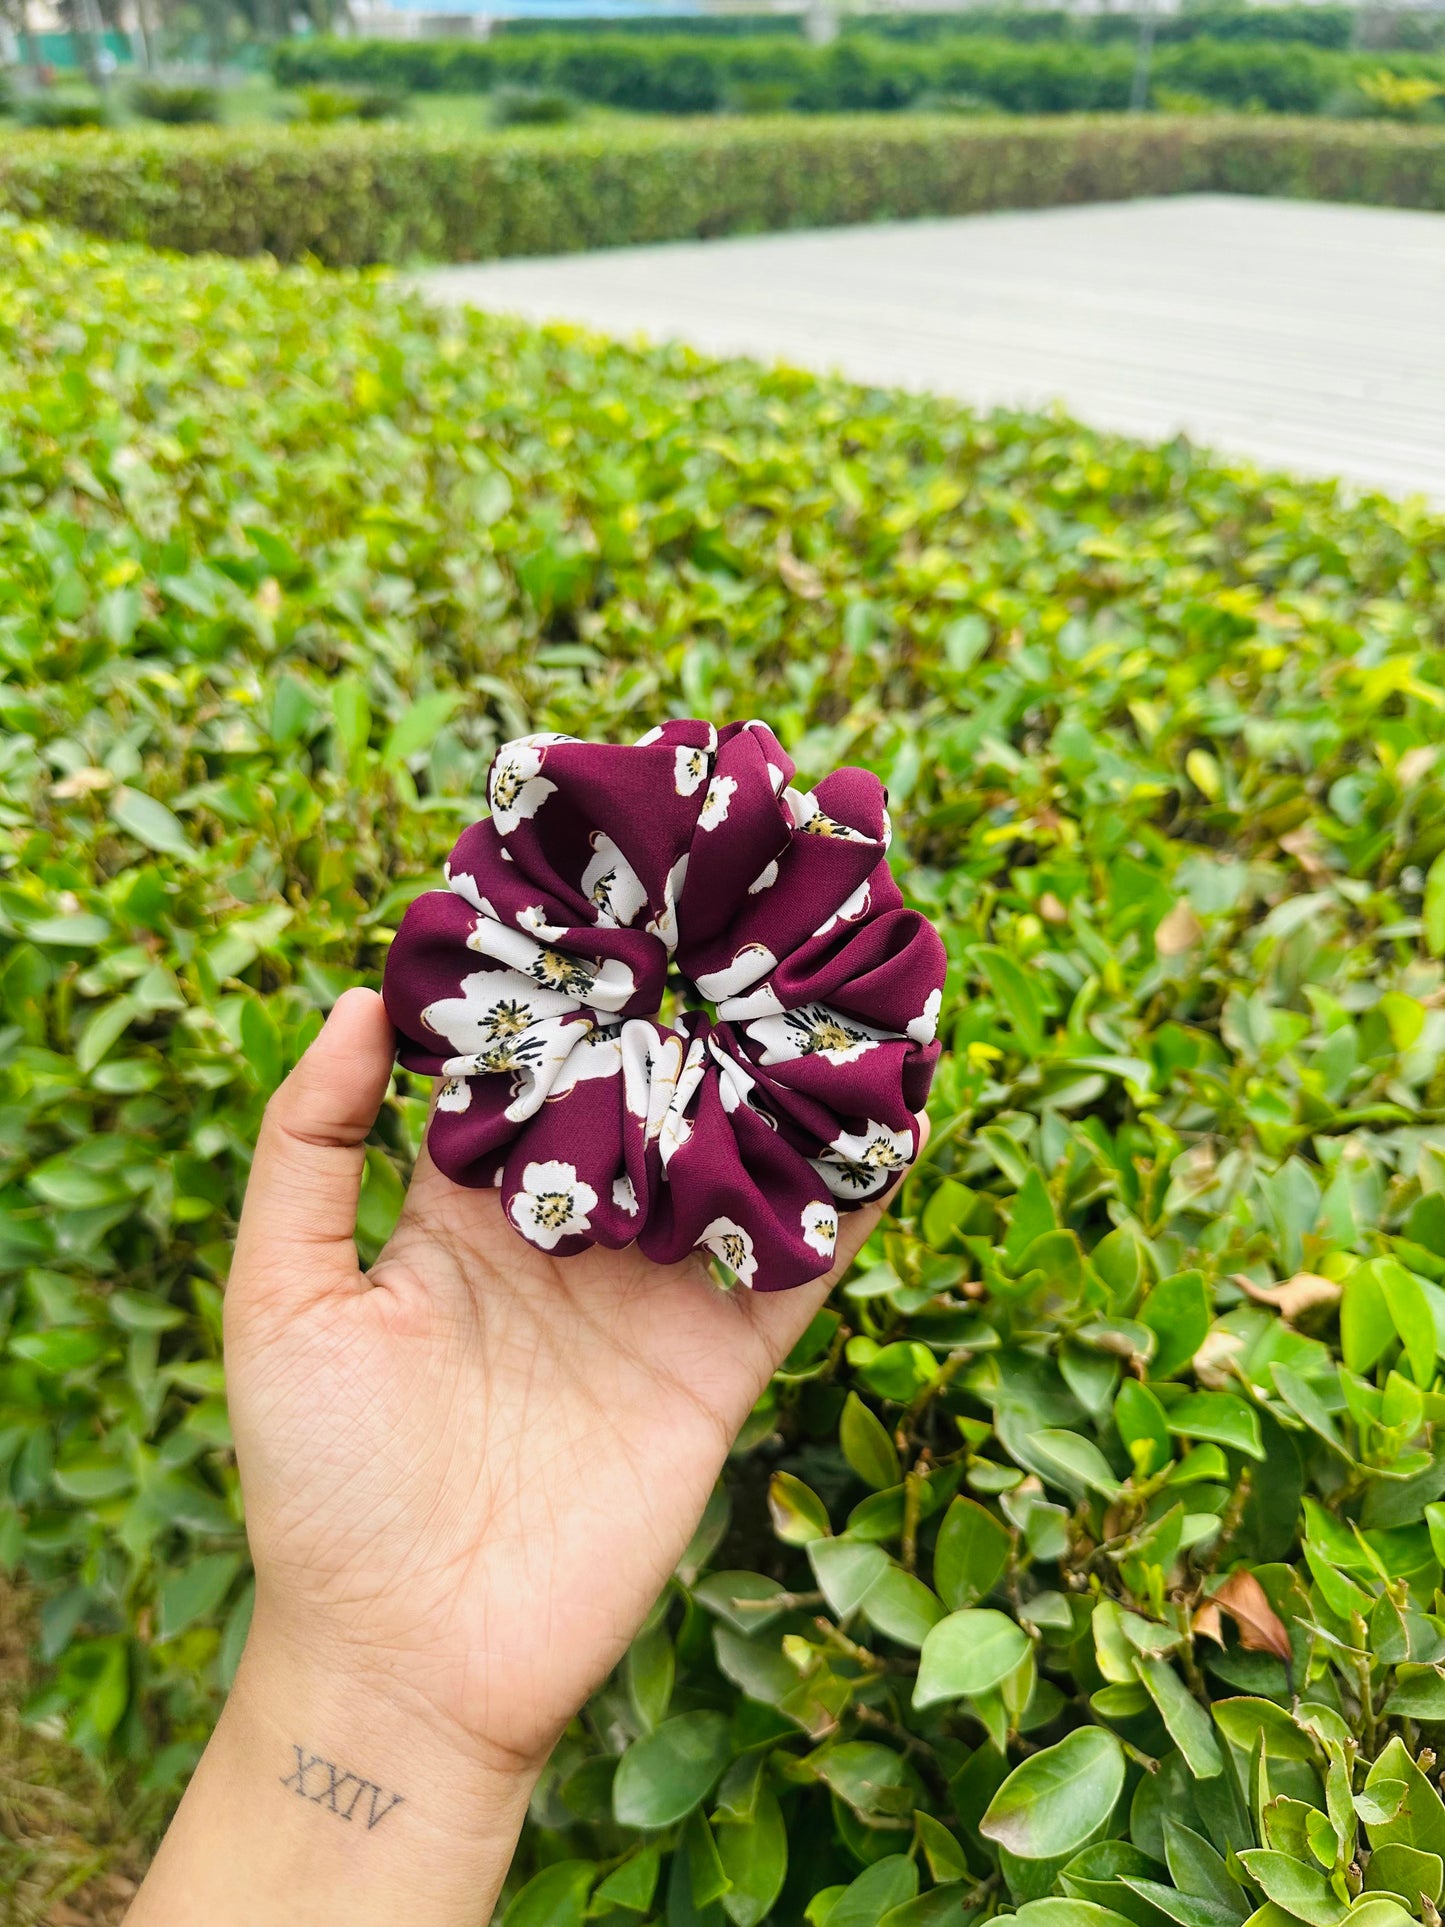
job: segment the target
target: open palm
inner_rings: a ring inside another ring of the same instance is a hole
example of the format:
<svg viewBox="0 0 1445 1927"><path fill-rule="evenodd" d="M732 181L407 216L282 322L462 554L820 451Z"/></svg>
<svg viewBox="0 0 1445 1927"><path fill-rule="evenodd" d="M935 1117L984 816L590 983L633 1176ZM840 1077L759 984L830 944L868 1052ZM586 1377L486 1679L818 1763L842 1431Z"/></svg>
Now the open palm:
<svg viewBox="0 0 1445 1927"><path fill-rule="evenodd" d="M631 1249L550 1260L506 1225L497 1193L458 1190L422 1155L395 1234L369 1273L360 1271L352 1237L365 1141L386 1092L394 1040L379 997L354 990L340 1000L320 1038L271 1103L257 1152L227 1300L227 1373L257 1581L257 1627L315 1658L319 1645L340 1676L372 1676L499 1762L537 1765L571 1715L621 1657L691 1537L732 1440L769 1377L825 1297L831 1279L774 1297L717 1290L700 1261L658 1267ZM837 1277L876 1221L877 1208L843 1218Z"/></svg>

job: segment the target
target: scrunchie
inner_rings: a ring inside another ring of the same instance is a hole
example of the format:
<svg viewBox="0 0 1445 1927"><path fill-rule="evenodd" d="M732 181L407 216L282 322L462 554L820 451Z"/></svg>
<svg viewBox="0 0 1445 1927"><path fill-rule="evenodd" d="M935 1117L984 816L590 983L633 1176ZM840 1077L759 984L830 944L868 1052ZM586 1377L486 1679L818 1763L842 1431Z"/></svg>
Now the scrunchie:
<svg viewBox="0 0 1445 1927"><path fill-rule="evenodd" d="M541 733L504 744L489 772L490 817L462 833L446 868L447 889L421 895L409 908L389 953L383 991L405 1068L443 1079L427 1139L436 1166L462 1186L500 1186L510 1223L535 1246L557 1255L636 1242L648 1259L671 1264L697 1248L716 1254L743 1284L768 1291L800 1285L831 1267L839 1214L879 1194L918 1152L917 1122L933 1073L945 956L937 931L904 903L887 863L886 791L870 772L839 768L806 794L790 787L795 767L765 724L679 721L652 730L632 746L607 746ZM690 998L670 1025L658 1020L665 995Z"/></svg>

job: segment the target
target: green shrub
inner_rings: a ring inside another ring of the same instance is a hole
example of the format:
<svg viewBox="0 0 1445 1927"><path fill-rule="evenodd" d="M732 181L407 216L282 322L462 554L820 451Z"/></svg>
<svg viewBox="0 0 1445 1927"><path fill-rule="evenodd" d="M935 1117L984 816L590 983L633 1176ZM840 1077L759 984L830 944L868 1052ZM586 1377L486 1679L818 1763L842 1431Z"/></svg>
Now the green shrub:
<svg viewBox="0 0 1445 1927"><path fill-rule="evenodd" d="M506 82L563 90L577 97L632 111L683 114L714 112L736 100L740 90L766 90L773 103L811 112L899 110L929 91L972 92L1021 114L1120 109L1128 105L1135 57L1130 40L1055 36L1034 41L954 32L922 45L857 31L823 47L777 33L760 37L600 33L502 35L494 40L414 42L319 38L279 46L273 58L281 84L385 82L420 91L474 91ZM1155 71L1163 83L1236 107L1265 106L1278 111L1315 112L1361 67L1362 56L1309 44L1190 36L1158 49ZM1424 56L1375 53L1368 60L1404 71L1424 67L1445 78L1445 66Z"/></svg>
<svg viewBox="0 0 1445 1927"><path fill-rule="evenodd" d="M297 104L301 121L317 126L327 126L348 120L373 121L402 117L406 110L406 94L397 86L379 85L358 87L312 86L299 89Z"/></svg>
<svg viewBox="0 0 1445 1927"><path fill-rule="evenodd" d="M132 86L130 97L133 110L143 118L163 123L179 124L214 123L222 116L218 89L203 85L169 83L155 80L140 80Z"/></svg>
<svg viewBox="0 0 1445 1927"><path fill-rule="evenodd" d="M735 120L452 136L422 129L293 129L157 130L0 143L0 207L167 248L316 257L332 265L429 258L462 260L751 231L1200 191L1288 194L1445 210L1445 141L1436 129L1197 116L1037 121L911 115L890 118Z"/></svg>
<svg viewBox="0 0 1445 1927"><path fill-rule="evenodd" d="M47 90L27 95L20 112L25 125L39 129L60 130L83 130L100 128L108 125L110 114L106 102L98 95L77 91Z"/></svg>
<svg viewBox="0 0 1445 1927"><path fill-rule="evenodd" d="M488 112L491 122L498 127L533 125L557 125L575 119L578 111L577 104L570 95L560 91L504 86L495 89L489 98Z"/></svg>
<svg viewBox="0 0 1445 1927"><path fill-rule="evenodd" d="M47 1682L31 1712L164 1787L184 1774L235 1664L250 1605L219 1357L221 1290L260 1106L344 985L377 980L396 921L475 811L494 744L529 727L627 739L669 713L768 716L811 781L840 759L871 764L891 786L905 888L940 921L951 955L932 1143L890 1222L760 1401L652 1630L567 1734L535 1801L515 1880L559 1858L615 1869L682 1920L721 1864L736 1886L702 1921L957 1923L1022 1904L1022 1927L1236 1924L1271 1897L1258 1927L1432 1927L1445 1809L1410 1758L1445 1725L1445 1394L1439 1374L1445 1270L1444 526L1420 512L1218 466L1180 441L1151 450L1048 419L975 417L941 402L430 310L378 280L148 256L11 227L0 385L0 1334L0 1554L43 1590ZM632 1789L671 1798L649 1730L723 1712L728 1770L685 1819L639 1834L614 1820L609 1785L622 1752ZM402 1079L371 1147L360 1229L367 1254L386 1236L426 1111L421 1081Z"/></svg>

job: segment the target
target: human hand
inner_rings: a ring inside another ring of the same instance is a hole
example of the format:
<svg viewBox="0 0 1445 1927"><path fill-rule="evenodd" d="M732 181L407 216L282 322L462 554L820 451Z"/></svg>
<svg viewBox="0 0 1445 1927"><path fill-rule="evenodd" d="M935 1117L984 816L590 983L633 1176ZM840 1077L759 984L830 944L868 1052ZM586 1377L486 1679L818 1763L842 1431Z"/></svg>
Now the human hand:
<svg viewBox="0 0 1445 1927"><path fill-rule="evenodd" d="M358 1787L350 1824L407 1803L389 1838L411 1831L423 1856L401 1859L404 1879L414 1881L443 1838L469 1867L462 1882L436 1880L437 1911L425 1914L413 1883L407 1921L485 1919L536 1776L569 1717L619 1661L691 1538L735 1434L770 1377L876 1222L879 1206L843 1215L837 1265L829 1279L775 1296L720 1291L699 1259L663 1268L634 1251L599 1250L555 1261L526 1243L505 1223L496 1193L463 1191L438 1174L424 1152L393 1237L367 1274L352 1243L365 1140L383 1103L392 1064L393 1035L379 998L366 991L347 992L287 1084L275 1094L261 1129L226 1301L229 1393L257 1585L255 1617L232 1704L260 1769L254 1796L258 1814L289 1772L294 1791L338 1818ZM301 1863L283 1854L277 1905L293 1903ZM171 1839L132 1917L139 1927ZM246 1921L264 1921L253 1890L247 1894Z"/></svg>

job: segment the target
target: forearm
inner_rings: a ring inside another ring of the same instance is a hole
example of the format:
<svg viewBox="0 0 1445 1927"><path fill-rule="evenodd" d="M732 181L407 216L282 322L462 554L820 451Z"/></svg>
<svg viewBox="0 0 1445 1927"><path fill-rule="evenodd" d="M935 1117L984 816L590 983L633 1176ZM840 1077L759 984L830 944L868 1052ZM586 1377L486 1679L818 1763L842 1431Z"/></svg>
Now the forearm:
<svg viewBox="0 0 1445 1927"><path fill-rule="evenodd" d="M260 1648L253 1639L226 1708L127 1920L127 1927L291 1927L373 1927L481 1927L489 1920L522 1823L534 1776L483 1761L433 1720L362 1681L337 1678Z"/></svg>

